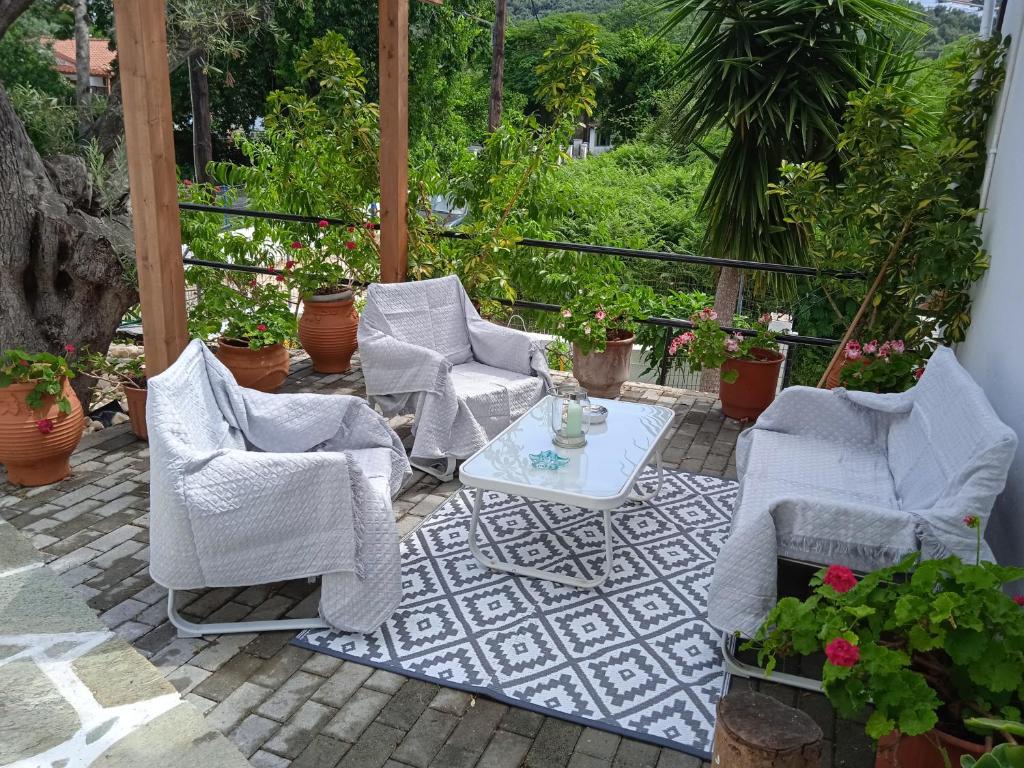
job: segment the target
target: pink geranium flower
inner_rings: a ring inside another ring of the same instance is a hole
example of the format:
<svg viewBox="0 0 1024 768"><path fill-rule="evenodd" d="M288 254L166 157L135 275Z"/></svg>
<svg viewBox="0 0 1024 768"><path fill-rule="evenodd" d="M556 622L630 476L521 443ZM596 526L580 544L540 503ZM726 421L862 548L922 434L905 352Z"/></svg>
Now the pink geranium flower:
<svg viewBox="0 0 1024 768"><path fill-rule="evenodd" d="M892 351L891 344L889 341L882 343L878 350L878 357L885 358L889 357Z"/></svg>
<svg viewBox="0 0 1024 768"><path fill-rule="evenodd" d="M705 308L699 312L699 316L700 320L704 321L709 320L717 320L718 318L717 312L712 308Z"/></svg>
<svg viewBox="0 0 1024 768"><path fill-rule="evenodd" d="M864 344L863 348L863 352L869 355L873 355L877 352L879 344L878 341L874 339Z"/></svg>
<svg viewBox="0 0 1024 768"><path fill-rule="evenodd" d="M842 638L836 638L827 644L825 650L826 656L829 662L836 666L843 667L852 667L859 661L860 655L859 647Z"/></svg>
<svg viewBox="0 0 1024 768"><path fill-rule="evenodd" d="M856 586L857 582L856 577L850 569L844 566L838 565L830 565L827 570L822 582L831 587L838 593L846 593Z"/></svg>
<svg viewBox="0 0 1024 768"><path fill-rule="evenodd" d="M890 341L890 347L893 353L898 354L902 354L905 350L905 345L904 341L900 339Z"/></svg>
<svg viewBox="0 0 1024 768"><path fill-rule="evenodd" d="M257 329L258 331L263 332L267 330L267 326L264 324L258 324Z"/></svg>
<svg viewBox="0 0 1024 768"><path fill-rule="evenodd" d="M686 346L692 342L694 338L694 334L691 332L684 332L673 339L669 346L669 354L675 356L682 347Z"/></svg>
<svg viewBox="0 0 1024 768"><path fill-rule="evenodd" d="M69 343L64 345L64 349L66 353L71 354L72 354L76 351L76 347Z"/></svg>
<svg viewBox="0 0 1024 768"><path fill-rule="evenodd" d="M1019 606L1024 607L1024 594L1018 594L1013 596L1013 601Z"/></svg>
<svg viewBox="0 0 1024 768"><path fill-rule="evenodd" d="M844 355L847 360L855 360L861 357L862 351L860 343L855 340L850 340L845 346L844 351Z"/></svg>
<svg viewBox="0 0 1024 768"><path fill-rule="evenodd" d="M325 229L329 226L329 222L325 219L321 219L318 223L319 228L324 229Z"/></svg>
<svg viewBox="0 0 1024 768"><path fill-rule="evenodd" d="M605 311L603 310L598 310L595 314L595 318L599 321L601 321L605 319L606 315Z"/></svg>
<svg viewBox="0 0 1024 768"><path fill-rule="evenodd" d="M968 515L963 518L963 523L966 527L970 528L975 529L980 527L980 518L976 515Z"/></svg>
<svg viewBox="0 0 1024 768"><path fill-rule="evenodd" d="M733 353L737 352L739 348L739 344L734 337L728 337L723 342L725 350L728 352Z"/></svg>

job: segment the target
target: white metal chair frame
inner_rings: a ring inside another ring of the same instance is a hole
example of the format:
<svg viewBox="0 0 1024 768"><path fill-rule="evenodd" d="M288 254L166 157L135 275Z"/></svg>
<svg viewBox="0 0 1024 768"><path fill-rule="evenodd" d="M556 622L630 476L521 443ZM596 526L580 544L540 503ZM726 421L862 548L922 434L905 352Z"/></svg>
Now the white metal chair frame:
<svg viewBox="0 0 1024 768"><path fill-rule="evenodd" d="M229 622L195 623L182 617L175 606L175 590L169 588L167 600L167 612L169 621L177 630L178 637L187 638L196 638L208 635L247 633L257 633L271 631L297 631L309 629L326 629L331 627L321 618L284 619L270 620L256 620Z"/></svg>

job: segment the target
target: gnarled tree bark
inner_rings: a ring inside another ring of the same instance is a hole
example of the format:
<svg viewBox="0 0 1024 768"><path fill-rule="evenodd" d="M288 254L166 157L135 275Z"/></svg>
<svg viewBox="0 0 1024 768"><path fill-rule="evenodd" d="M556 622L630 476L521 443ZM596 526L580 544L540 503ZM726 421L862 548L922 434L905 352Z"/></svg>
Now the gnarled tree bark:
<svg viewBox="0 0 1024 768"><path fill-rule="evenodd" d="M67 343L105 353L125 311L138 299L127 265L133 264L133 247L127 211L109 216L98 209L83 159L63 155L44 161L32 145L4 90L0 87L0 349L22 348L28 351L61 352Z"/></svg>

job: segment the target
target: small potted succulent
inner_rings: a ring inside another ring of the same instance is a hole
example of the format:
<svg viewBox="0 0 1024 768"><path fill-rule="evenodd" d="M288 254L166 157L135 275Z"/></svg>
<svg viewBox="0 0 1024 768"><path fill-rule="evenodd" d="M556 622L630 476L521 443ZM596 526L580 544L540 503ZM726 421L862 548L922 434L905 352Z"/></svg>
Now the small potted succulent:
<svg viewBox="0 0 1024 768"><path fill-rule="evenodd" d="M302 311L298 324L298 339L312 359L314 370L324 373L340 373L350 370L352 356L357 348L357 333L359 316L354 304L354 285L372 275L374 265L379 264L379 250L373 222L367 222L361 225L332 226L325 220L320 220L315 231L305 237L297 236L287 245L288 257L284 265L285 284L297 291L302 300Z"/></svg>
<svg viewBox="0 0 1024 768"><path fill-rule="evenodd" d="M963 563L958 557L923 561L913 553L894 566L876 571L859 580L849 569L834 564L812 578L813 595L805 600L782 598L747 647L758 648L759 661L771 673L779 657L825 653L822 680L826 695L842 716L854 718L871 706L865 728L868 735L879 741L876 768L928 768L959 764L964 755L976 760L992 749L994 742L1014 743L1019 730L997 723L986 736L977 717L1019 720L1024 703L1024 596L1009 597L1003 587L1024 577L1024 569L1005 567L989 562ZM965 516L963 524L976 530L980 547L981 528L978 516Z"/></svg>
<svg viewBox="0 0 1024 768"><path fill-rule="evenodd" d="M199 299L190 311L189 324L191 334L203 339L216 339L215 354L231 371L239 385L267 392L275 391L284 381L289 373L289 355L284 343L295 336L295 318L288 304L287 295L280 287L283 278L258 277L235 272L223 274L211 269L214 279L208 274L199 288Z"/></svg>
<svg viewBox="0 0 1024 768"><path fill-rule="evenodd" d="M47 353L29 353L16 349L0 352L0 462L6 466L8 482L21 485L36 486L57 482L71 474L69 459L82 436L84 424L83 408L68 382L77 373L67 357L75 353L74 346L67 344L62 355Z"/></svg>
<svg viewBox="0 0 1024 768"><path fill-rule="evenodd" d="M873 339L863 343L851 339L844 347L841 366L833 369L836 373L825 380L828 387L842 386L848 389L884 393L902 392L914 385L924 372L925 357L919 350L908 348L902 339L880 341Z"/></svg>
<svg viewBox="0 0 1024 768"><path fill-rule="evenodd" d="M774 400L778 387L780 370L783 358L779 350L777 335L768 328L772 318L767 314L754 323L742 316L735 316L734 325L740 331L728 333L719 325L717 313L712 308L705 308L691 316L692 329L673 338L669 348L669 355L685 360L691 370L720 369L720 397L723 413L731 418L743 421L755 420Z"/></svg>
<svg viewBox="0 0 1024 768"><path fill-rule="evenodd" d="M598 286L592 289L581 290L561 310L557 323L557 333L572 345L572 372L582 387L593 397L615 398L620 394L622 384L629 378L632 351L635 339L636 319L643 314L638 296L622 287Z"/></svg>
<svg viewBox="0 0 1024 768"><path fill-rule="evenodd" d="M82 372L94 377L98 383L105 382L124 397L127 407L131 429L136 436L143 440L148 440L148 434L146 418L147 386L145 371L145 360L143 354L132 357L116 357L95 353L84 357L81 362Z"/></svg>

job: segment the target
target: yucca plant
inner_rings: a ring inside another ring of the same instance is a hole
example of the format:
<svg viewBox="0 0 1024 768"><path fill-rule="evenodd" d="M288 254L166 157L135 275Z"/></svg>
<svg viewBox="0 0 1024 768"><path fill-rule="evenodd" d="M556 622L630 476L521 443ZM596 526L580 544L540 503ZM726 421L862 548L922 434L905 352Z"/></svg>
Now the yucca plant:
<svg viewBox="0 0 1024 768"><path fill-rule="evenodd" d="M697 146L710 131L724 125L730 134L701 203L709 218L705 240L706 255L723 258L791 263L801 262L800 230L785 223L781 202L767 195L769 184L778 181L780 163L813 160L835 165L836 144L849 91L880 82L900 82L915 69L913 53L923 29L917 12L889 0L664 0L661 8L670 14L664 31L687 25L693 29L686 51L675 66L674 79L686 84L668 115L667 129L682 148ZM719 280L715 307L723 323L729 323L735 311L739 283L737 269L723 269Z"/></svg>

